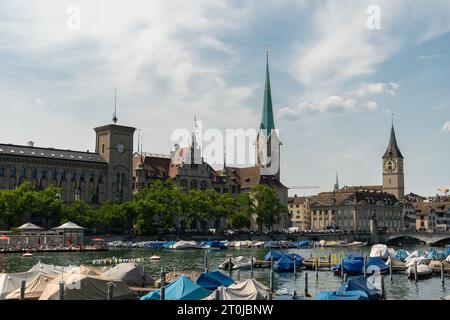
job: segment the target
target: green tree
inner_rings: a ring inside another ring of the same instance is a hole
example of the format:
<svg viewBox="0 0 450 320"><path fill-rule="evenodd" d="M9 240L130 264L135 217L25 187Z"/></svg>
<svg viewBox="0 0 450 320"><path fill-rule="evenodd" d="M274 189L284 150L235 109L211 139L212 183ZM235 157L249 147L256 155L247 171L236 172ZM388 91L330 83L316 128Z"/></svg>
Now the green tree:
<svg viewBox="0 0 450 320"><path fill-rule="evenodd" d="M264 225L270 232L275 224L279 223L282 214L287 213L288 209L285 205L281 203L275 190L264 185L259 185L252 188L250 196L251 200L250 210L256 215L256 222L258 226L258 230L261 234Z"/></svg>
<svg viewBox="0 0 450 320"><path fill-rule="evenodd" d="M97 218L92 207L88 204L82 201L76 201L64 207L62 214L62 222L66 222L70 221L78 224L83 227L92 229L97 226L98 222Z"/></svg>
<svg viewBox="0 0 450 320"><path fill-rule="evenodd" d="M62 214L64 203L60 197L61 189L56 187L51 186L40 192L35 193L36 203L37 207L35 211L34 209L34 214L44 219L44 226L47 230L49 226L49 219L52 219L53 224L60 220Z"/></svg>
<svg viewBox="0 0 450 320"><path fill-rule="evenodd" d="M233 228L236 229L250 228L250 221L248 216L238 212L237 212L230 216L228 224Z"/></svg>
<svg viewBox="0 0 450 320"><path fill-rule="evenodd" d="M220 232L220 220L223 218L227 218L231 217L234 211L235 207L235 202L233 198L227 193L221 194L217 193L215 190L209 189L211 190L201 191L205 193L206 197L207 214L206 215L207 219L214 221L215 228Z"/></svg>

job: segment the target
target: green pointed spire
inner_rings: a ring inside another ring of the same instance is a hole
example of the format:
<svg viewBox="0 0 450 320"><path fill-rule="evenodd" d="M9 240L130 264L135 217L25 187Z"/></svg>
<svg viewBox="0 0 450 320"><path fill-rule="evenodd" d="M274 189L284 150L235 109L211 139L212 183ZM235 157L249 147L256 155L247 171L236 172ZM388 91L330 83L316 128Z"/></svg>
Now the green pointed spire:
<svg viewBox="0 0 450 320"><path fill-rule="evenodd" d="M264 95L263 108L262 117L261 121L260 128L261 129L265 130L267 135L270 135L272 130L275 129L274 119L273 114L272 101L270 84L269 65L268 56L269 52L266 50L266 71L265 86Z"/></svg>
<svg viewBox="0 0 450 320"><path fill-rule="evenodd" d="M334 191L336 191L336 192L340 190L339 185L338 174L336 171L336 182L334 186Z"/></svg>

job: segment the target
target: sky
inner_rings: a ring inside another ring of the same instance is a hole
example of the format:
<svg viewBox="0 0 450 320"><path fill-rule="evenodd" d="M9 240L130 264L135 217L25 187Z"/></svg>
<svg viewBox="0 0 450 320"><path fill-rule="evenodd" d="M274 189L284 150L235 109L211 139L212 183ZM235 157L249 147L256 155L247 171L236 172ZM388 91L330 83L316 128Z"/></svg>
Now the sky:
<svg viewBox="0 0 450 320"><path fill-rule="evenodd" d="M450 2L446 0L349 1L263 0L182 0L122 1L100 0L43 0L30 2L25 0L0 0L0 131L2 143L25 144L31 139L38 146L77 150L95 150L94 127L110 123L114 107L114 89L118 90L117 104L119 124L132 126L141 130L145 152L168 154L172 148L171 133L178 128L192 129L194 114L206 128L229 129L257 129L261 118L265 69L265 51L269 49L272 96L276 124L282 141L281 180L286 186L319 186L315 189L289 191L300 195L332 190L337 171L340 185L373 185L382 183L381 158L386 150L393 113L398 144L405 158L405 191L434 196L439 188L450 185Z"/></svg>

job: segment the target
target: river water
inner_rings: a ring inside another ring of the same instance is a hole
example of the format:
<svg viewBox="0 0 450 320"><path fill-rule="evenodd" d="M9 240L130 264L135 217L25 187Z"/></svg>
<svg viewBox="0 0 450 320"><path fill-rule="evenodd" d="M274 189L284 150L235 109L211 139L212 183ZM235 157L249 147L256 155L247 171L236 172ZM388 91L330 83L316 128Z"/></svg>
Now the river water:
<svg viewBox="0 0 450 320"><path fill-rule="evenodd" d="M154 254L161 257L161 261L155 262L146 260L146 267L149 273L155 278L159 278L159 272L163 266L168 271L193 271L202 272L204 268L204 250L185 250L179 251L161 250L157 251L145 249L112 249L106 252L56 253L38 253L31 257L24 257L19 254L0 254L0 270L7 272L21 272L27 270L40 261L47 264L64 265L76 265L85 264L92 260L114 257L119 258L148 258ZM450 295L450 277L446 276L445 286L443 285L439 276L417 282L408 279L405 273L394 273L392 283L389 276L384 276L386 295L387 300L435 300ZM287 289L290 293L293 289L299 294L303 295L305 286L305 274L308 273L309 286L309 293L313 296L322 291L335 291L342 285L342 279L329 271L319 271L318 280L314 271L300 270L295 279L292 273L274 273L274 290ZM217 270L219 265L230 255L235 256L254 256L260 261L270 249L248 249L210 250L208 256L210 270ZM368 253L370 248L347 249L343 248L314 248L310 249L296 249L276 250L292 253L298 253L304 258L310 257L311 253L315 257L331 254ZM270 277L270 269L254 269L255 278L268 286ZM238 276L243 280L250 277L250 270L241 270L239 274L234 270L232 276L236 281ZM415 248L402 248L411 251L417 249L426 249L422 247Z"/></svg>

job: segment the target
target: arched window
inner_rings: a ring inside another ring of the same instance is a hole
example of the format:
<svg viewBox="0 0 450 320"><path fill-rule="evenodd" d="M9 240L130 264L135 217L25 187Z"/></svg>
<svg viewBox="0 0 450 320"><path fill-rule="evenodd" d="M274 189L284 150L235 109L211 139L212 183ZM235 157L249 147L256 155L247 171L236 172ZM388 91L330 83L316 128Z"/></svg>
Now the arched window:
<svg viewBox="0 0 450 320"><path fill-rule="evenodd" d="M89 178L89 182L92 182L90 183L94 182L95 177L93 172L91 172Z"/></svg>
<svg viewBox="0 0 450 320"><path fill-rule="evenodd" d="M66 177L66 172L63 170L61 173L61 181L65 181Z"/></svg>
<svg viewBox="0 0 450 320"><path fill-rule="evenodd" d="M37 177L37 170L36 168L32 168L31 174L31 178L34 179L38 178Z"/></svg>
<svg viewBox="0 0 450 320"><path fill-rule="evenodd" d="M11 167L10 173L10 177L16 177L16 167L12 166L14 167Z"/></svg>
<svg viewBox="0 0 450 320"><path fill-rule="evenodd" d="M47 173L46 169L43 169L41 172L41 179L47 179Z"/></svg>
<svg viewBox="0 0 450 320"><path fill-rule="evenodd" d="M201 190L206 190L207 188L207 182L205 181L201 181L201 187L200 185Z"/></svg>
<svg viewBox="0 0 450 320"><path fill-rule="evenodd" d="M52 172L51 177L52 180L56 180L57 178L57 172L55 168Z"/></svg>
<svg viewBox="0 0 450 320"><path fill-rule="evenodd" d="M27 176L27 169L24 167L22 167L21 172L21 178L26 178Z"/></svg>
<svg viewBox="0 0 450 320"><path fill-rule="evenodd" d="M0 168L0 177L4 177L5 173L5 169L2 165Z"/></svg>
<svg viewBox="0 0 450 320"><path fill-rule="evenodd" d="M197 190L197 180L192 180L191 183L191 187L190 188L194 190Z"/></svg>
<svg viewBox="0 0 450 320"><path fill-rule="evenodd" d="M185 187L187 186L187 182L186 179L182 179L180 182L180 186L184 188Z"/></svg>

